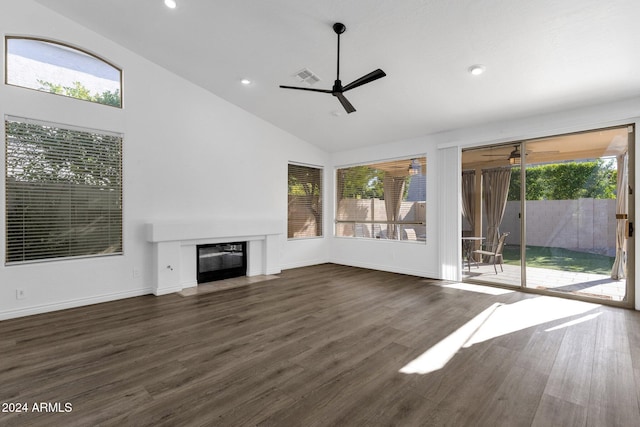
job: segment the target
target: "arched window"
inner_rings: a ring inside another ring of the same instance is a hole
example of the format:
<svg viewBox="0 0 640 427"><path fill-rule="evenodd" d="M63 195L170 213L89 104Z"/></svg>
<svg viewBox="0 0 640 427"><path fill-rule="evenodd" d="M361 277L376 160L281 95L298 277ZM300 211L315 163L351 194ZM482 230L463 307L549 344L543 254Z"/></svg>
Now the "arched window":
<svg viewBox="0 0 640 427"><path fill-rule="evenodd" d="M6 84L48 92L107 105L122 107L122 71L106 61L90 53L59 43L41 39L9 36L5 38L6 50L6 71L5 80Z"/></svg>

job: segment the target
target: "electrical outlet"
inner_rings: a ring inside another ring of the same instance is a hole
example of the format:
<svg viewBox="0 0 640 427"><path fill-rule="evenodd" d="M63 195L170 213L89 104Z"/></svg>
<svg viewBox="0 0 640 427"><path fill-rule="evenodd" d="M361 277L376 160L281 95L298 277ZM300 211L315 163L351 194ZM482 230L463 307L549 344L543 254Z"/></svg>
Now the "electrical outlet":
<svg viewBox="0 0 640 427"><path fill-rule="evenodd" d="M16 299L20 300L26 298L25 290L21 288L17 288L16 291Z"/></svg>

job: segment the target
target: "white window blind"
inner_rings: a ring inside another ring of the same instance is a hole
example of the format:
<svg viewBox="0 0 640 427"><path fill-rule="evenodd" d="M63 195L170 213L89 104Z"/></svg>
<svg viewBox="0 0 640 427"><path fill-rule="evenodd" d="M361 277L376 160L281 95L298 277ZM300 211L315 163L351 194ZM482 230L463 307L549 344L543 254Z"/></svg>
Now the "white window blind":
<svg viewBox="0 0 640 427"><path fill-rule="evenodd" d="M122 254L122 135L93 130L72 128L67 126L8 116L5 121L6 151L6 264L75 257Z"/></svg>
<svg viewBox="0 0 640 427"><path fill-rule="evenodd" d="M336 169L336 236L341 237L368 238L407 241L424 241L426 237L426 157L416 157L404 159L394 160Z"/></svg>
<svg viewBox="0 0 640 427"><path fill-rule="evenodd" d="M323 221L322 208L322 169L320 168L295 164L288 164L288 238L294 238L317 237L322 236Z"/></svg>

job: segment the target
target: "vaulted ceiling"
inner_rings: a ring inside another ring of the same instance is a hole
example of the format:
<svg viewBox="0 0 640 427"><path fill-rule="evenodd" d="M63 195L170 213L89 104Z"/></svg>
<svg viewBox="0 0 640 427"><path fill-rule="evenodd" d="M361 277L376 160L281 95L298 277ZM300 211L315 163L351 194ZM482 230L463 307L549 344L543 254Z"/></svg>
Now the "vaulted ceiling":
<svg viewBox="0 0 640 427"><path fill-rule="evenodd" d="M255 115L330 152L377 144L491 122L518 118L640 96L640 0L397 0L240 0L234 1L178 0L176 9L168 9L161 0L36 0L43 5L78 22ZM347 93L357 112L347 115L336 98L326 94L280 89L278 85L300 85L293 74L306 67L322 78L314 87L330 89L335 78L336 36L331 27L334 22L343 22L348 29L341 37L341 77L344 84L380 67L388 76ZM484 64L485 73L475 77L467 71L472 64ZM245 78L252 82L248 86L240 83Z"/></svg>

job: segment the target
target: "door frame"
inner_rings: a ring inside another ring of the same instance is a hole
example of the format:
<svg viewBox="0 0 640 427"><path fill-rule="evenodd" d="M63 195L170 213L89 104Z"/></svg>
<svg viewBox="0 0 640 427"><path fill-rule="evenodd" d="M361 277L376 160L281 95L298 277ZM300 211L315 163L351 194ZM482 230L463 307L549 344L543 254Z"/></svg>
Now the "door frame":
<svg viewBox="0 0 640 427"><path fill-rule="evenodd" d="M608 300L576 294L565 293L526 287L526 260L526 223L527 219L526 208L526 156L523 154L520 171L520 179L521 183L520 196L520 285L508 286L469 279L463 281L481 284L488 284L509 289L517 289L526 292L558 297L627 308L634 308L636 301L635 270L635 231L627 240L627 270L625 299L621 301ZM513 147L518 145L522 153L526 153L526 144L553 137L560 137L595 132L611 129L627 128L628 176L629 195L628 206L628 221L635 226L635 187L636 182L635 165L635 129L636 123L628 123L557 134L541 137L535 137L507 142L469 147L468 150L476 150L484 148L508 146Z"/></svg>

